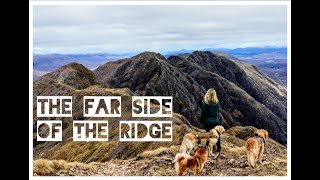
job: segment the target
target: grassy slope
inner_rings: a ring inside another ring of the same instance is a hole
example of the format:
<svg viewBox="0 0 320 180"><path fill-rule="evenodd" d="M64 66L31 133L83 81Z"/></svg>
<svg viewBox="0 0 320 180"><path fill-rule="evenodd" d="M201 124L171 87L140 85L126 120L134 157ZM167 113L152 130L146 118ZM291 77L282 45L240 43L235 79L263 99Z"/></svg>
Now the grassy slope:
<svg viewBox="0 0 320 180"><path fill-rule="evenodd" d="M146 150L136 156L136 157L124 160L116 158L102 163L88 163L70 162L53 160L46 160L40 159L34 161L34 175L56 175L71 176L75 175L80 176L137 176L175 176L174 167L172 161L179 148L178 144L166 147L161 146L152 150ZM247 165L245 151L244 147L246 139L251 136L254 129L253 127L235 127L228 130L222 136L222 153L218 162L209 157L204 169L201 173L201 176L283 176L287 175L287 152L286 147L271 139L267 144L263 160L263 164L259 164L259 167L253 169Z"/></svg>

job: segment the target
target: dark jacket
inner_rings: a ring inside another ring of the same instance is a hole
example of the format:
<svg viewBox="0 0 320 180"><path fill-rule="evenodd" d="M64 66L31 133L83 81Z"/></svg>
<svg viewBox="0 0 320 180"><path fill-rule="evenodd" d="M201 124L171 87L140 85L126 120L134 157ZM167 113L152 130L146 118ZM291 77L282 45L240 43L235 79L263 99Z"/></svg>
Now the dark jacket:
<svg viewBox="0 0 320 180"><path fill-rule="evenodd" d="M200 122L205 125L208 124L215 124L219 122L220 102L219 104L219 102L215 105L209 105L204 102L203 101L201 112L201 117Z"/></svg>

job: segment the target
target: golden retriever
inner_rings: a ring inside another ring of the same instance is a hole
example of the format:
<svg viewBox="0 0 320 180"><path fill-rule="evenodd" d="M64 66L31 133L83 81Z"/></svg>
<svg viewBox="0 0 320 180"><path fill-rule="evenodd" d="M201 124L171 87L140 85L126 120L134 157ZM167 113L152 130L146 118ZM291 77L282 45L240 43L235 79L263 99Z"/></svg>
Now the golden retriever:
<svg viewBox="0 0 320 180"><path fill-rule="evenodd" d="M184 137L180 147L180 151L178 152L183 153L190 154L191 150L195 149L193 148L200 144L202 138L203 139L209 139L208 151L210 156L213 156L212 149L213 151L213 146L215 146L222 133L226 131L225 130L223 126L217 125L214 129L210 130L210 136L202 136L201 134L187 133Z"/></svg>
<svg viewBox="0 0 320 180"><path fill-rule="evenodd" d="M256 167L256 162L262 163L262 156L264 152L265 146L268 139L268 132L262 128L255 133L255 137L253 137L249 138L246 142L246 153L248 162L251 167Z"/></svg>

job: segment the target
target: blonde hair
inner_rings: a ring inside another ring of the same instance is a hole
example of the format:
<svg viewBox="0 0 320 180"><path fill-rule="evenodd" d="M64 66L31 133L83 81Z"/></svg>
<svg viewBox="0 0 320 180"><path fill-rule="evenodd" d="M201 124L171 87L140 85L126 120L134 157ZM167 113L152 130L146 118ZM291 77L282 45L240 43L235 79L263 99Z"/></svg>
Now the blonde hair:
<svg viewBox="0 0 320 180"><path fill-rule="evenodd" d="M204 97L204 102L209 105L211 104L216 105L219 101L217 97L216 91L212 88L210 88L206 93Z"/></svg>

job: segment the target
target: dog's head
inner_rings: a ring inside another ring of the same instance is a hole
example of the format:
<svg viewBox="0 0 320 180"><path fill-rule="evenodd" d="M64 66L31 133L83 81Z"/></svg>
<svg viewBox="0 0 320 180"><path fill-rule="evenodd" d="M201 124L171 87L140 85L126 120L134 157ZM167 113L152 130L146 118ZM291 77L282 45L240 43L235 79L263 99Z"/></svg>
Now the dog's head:
<svg viewBox="0 0 320 180"><path fill-rule="evenodd" d="M223 126L219 125L217 126L213 129L211 131L215 130L214 129L218 131L220 135L221 134L224 132L225 132L225 130Z"/></svg>
<svg viewBox="0 0 320 180"><path fill-rule="evenodd" d="M208 145L204 146L199 145L199 147L198 145L195 151L195 154L201 155L202 154L206 154L207 152L207 146Z"/></svg>
<svg viewBox="0 0 320 180"><path fill-rule="evenodd" d="M263 129L259 129L256 133L259 137L263 138L265 142L268 140L268 132L267 131Z"/></svg>

